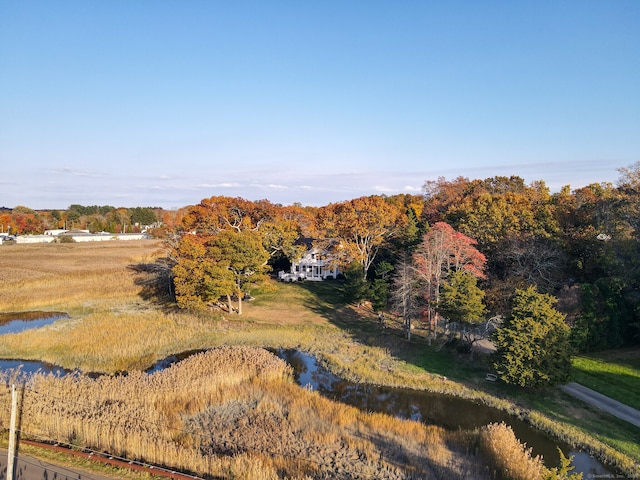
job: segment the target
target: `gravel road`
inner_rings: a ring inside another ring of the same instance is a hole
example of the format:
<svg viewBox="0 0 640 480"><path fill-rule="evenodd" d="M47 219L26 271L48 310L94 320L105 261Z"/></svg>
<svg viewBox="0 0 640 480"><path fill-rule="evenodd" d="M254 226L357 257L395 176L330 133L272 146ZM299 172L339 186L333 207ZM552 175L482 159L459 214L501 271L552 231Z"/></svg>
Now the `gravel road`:
<svg viewBox="0 0 640 480"><path fill-rule="evenodd" d="M630 407L595 391L574 382L559 387L565 392L610 414L626 421L640 428L640 411Z"/></svg>

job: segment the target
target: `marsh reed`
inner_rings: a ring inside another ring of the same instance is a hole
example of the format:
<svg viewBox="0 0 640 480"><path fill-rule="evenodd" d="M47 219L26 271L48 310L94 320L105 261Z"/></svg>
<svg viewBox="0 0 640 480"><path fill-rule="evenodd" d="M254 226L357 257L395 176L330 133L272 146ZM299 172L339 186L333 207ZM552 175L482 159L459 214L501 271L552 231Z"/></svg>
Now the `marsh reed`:
<svg viewBox="0 0 640 480"><path fill-rule="evenodd" d="M204 475L232 478L329 478L346 479L465 478L477 469L478 455L452 448L450 435L442 429L379 414L370 414L330 400L294 385L290 366L266 350L247 347L222 347L190 357L162 371L149 375L140 371L118 376L104 376L94 379L81 375L56 376L37 374L29 378L5 374L1 381L6 384L22 380L24 384L21 430L25 436L48 439ZM4 429L8 426L9 390L2 387L0 397L1 422Z"/></svg>

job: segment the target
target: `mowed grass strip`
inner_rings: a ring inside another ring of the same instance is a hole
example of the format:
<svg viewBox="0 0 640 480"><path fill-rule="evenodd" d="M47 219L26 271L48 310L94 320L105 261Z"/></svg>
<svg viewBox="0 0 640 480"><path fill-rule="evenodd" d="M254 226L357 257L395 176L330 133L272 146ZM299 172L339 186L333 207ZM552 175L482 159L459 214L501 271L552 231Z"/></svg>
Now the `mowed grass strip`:
<svg viewBox="0 0 640 480"><path fill-rule="evenodd" d="M574 381L599 392L632 407L640 410L640 348L635 348L603 352L594 354L574 357L573 362L573 377Z"/></svg>

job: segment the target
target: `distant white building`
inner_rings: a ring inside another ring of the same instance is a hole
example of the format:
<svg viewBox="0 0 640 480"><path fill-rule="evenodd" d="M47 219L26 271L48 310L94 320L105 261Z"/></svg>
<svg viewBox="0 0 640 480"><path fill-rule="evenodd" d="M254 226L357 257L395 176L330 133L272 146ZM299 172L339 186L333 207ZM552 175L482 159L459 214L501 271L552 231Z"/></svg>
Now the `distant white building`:
<svg viewBox="0 0 640 480"><path fill-rule="evenodd" d="M43 235L56 236L69 232L65 229L49 229L51 230L45 230ZM87 231L86 231L87 233L89 232Z"/></svg>
<svg viewBox="0 0 640 480"><path fill-rule="evenodd" d="M0 232L0 245L7 243L15 243L15 240L13 236L12 236L8 233L4 232Z"/></svg>
<svg viewBox="0 0 640 480"><path fill-rule="evenodd" d="M15 237L15 242L18 244L46 243L51 243L55 241L56 237L49 235L19 235Z"/></svg>
<svg viewBox="0 0 640 480"><path fill-rule="evenodd" d="M70 237L76 242L104 241L113 240L140 240L148 238L144 233L122 233L122 234L103 232L98 233L70 232L62 235L64 237Z"/></svg>
<svg viewBox="0 0 640 480"><path fill-rule="evenodd" d="M335 279L341 273L335 264L335 256L333 250L337 243L333 241L328 249L314 247L312 239L302 239L298 242L304 244L307 248L306 252L297 260L292 262L291 267L289 272L279 271L279 280L291 282L308 280L309 281L322 281L328 279Z"/></svg>
<svg viewBox="0 0 640 480"><path fill-rule="evenodd" d="M44 243L50 243L64 239L70 239L75 242L107 241L112 240L140 240L149 238L146 234L140 233L134 233L120 234L104 232L96 233L91 233L88 231L80 231L76 230L70 231L63 230L62 233L46 233L43 235L20 235L15 237L16 243L21 244ZM50 230L47 232L56 232L56 230Z"/></svg>

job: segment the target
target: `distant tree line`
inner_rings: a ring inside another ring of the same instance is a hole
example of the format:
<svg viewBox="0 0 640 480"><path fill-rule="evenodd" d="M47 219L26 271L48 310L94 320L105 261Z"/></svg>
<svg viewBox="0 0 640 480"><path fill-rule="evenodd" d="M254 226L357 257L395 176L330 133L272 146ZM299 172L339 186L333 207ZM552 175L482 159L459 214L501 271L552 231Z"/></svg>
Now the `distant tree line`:
<svg viewBox="0 0 640 480"><path fill-rule="evenodd" d="M92 232L129 233L137 233L143 228L151 226L156 227L158 235L162 233L162 228L173 228L176 220L179 216L178 212L164 210L157 207L148 207L118 208L111 206L86 206L74 204L65 210L35 210L22 206L18 206L12 209L0 209L0 231L14 235L35 234L42 234L45 230L60 229L70 230L75 229L88 230Z"/></svg>

